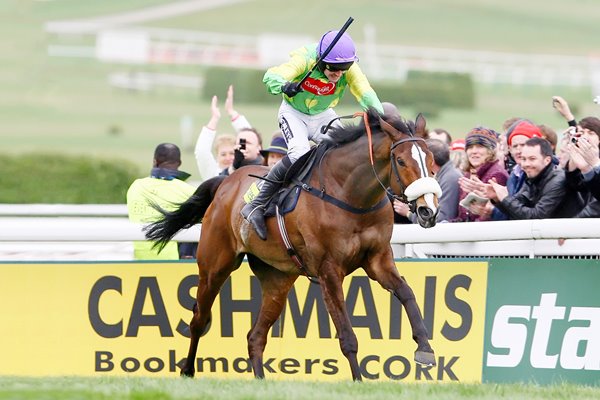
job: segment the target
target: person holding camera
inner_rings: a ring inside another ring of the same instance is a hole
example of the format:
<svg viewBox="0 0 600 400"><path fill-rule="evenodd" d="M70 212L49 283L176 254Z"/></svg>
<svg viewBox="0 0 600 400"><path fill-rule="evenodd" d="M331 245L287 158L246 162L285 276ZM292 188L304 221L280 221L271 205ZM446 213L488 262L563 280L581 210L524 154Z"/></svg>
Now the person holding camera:
<svg viewBox="0 0 600 400"><path fill-rule="evenodd" d="M237 142L234 152L234 161L230 166L222 170L219 175L229 175L239 168L250 165L264 165L264 159L260 152L262 149L262 137L256 129L252 128L244 128L238 132L236 140Z"/></svg>
<svg viewBox="0 0 600 400"><path fill-rule="evenodd" d="M294 162L310 150L309 139L318 144L323 138L325 133L320 129L338 117L333 109L340 101L348 88L363 109L374 108L383 114L383 106L358 65L354 42L348 34L337 31L329 31L322 36L318 43L314 43L293 51L289 62L267 69L263 79L269 92L274 95L284 95L278 114L279 125L288 147L287 155L274 165L265 180L260 192L251 203L246 204L241 211L242 216L251 223L260 238L266 240L267 230L264 220L264 205L281 185L286 173ZM336 126L340 121L335 121Z"/></svg>
<svg viewBox="0 0 600 400"><path fill-rule="evenodd" d="M580 193L586 202L585 207L575 216L585 218L596 218L600 216L600 119L593 117L587 117L580 120L576 128L570 128L571 130L566 133L563 146L565 147L563 155L565 167L567 183L570 187Z"/></svg>

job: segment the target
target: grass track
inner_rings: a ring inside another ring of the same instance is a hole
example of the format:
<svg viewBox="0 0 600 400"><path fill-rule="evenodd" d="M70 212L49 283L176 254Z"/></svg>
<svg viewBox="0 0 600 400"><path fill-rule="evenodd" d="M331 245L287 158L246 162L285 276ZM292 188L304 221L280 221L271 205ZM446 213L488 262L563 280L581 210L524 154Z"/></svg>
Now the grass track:
<svg viewBox="0 0 600 400"><path fill-rule="evenodd" d="M197 379L143 378L123 378L115 377L95 378L73 377L39 378L13 377L0 377L0 399L21 399L25 400L52 399L68 400L73 399L109 399L113 400L132 399L156 400L177 399L262 400L279 399L292 400L308 399L315 400L322 399L351 400L362 399L384 400L389 399L434 399L438 400L453 399L521 399L535 400L572 399L583 400L600 398L600 388L570 385L541 386L529 384L405 384L390 382L367 382L360 384L349 382L332 383L312 382L299 382Z"/></svg>

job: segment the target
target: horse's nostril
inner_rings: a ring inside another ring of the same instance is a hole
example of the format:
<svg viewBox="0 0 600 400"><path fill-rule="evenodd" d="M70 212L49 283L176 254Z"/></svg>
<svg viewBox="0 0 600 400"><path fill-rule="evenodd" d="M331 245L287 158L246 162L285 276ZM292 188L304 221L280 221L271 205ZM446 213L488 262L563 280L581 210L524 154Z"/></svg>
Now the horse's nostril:
<svg viewBox="0 0 600 400"><path fill-rule="evenodd" d="M418 216L425 220L430 219L433 215L433 213L431 209L427 207L419 207L417 210L417 212Z"/></svg>

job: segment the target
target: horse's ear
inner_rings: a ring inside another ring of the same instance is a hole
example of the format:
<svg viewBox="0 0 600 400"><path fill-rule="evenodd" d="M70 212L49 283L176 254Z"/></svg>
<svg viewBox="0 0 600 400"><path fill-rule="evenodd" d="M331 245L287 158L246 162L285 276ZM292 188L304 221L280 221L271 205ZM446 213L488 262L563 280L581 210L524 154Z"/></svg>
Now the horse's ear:
<svg viewBox="0 0 600 400"><path fill-rule="evenodd" d="M399 132L394 126L387 122L380 116L379 121L381 127L383 131L389 135L393 140L397 140L397 137L401 135L400 134Z"/></svg>
<svg viewBox="0 0 600 400"><path fill-rule="evenodd" d="M421 137L425 137L426 135L426 120L422 113L419 113L416 118L415 123L415 132L417 136Z"/></svg>

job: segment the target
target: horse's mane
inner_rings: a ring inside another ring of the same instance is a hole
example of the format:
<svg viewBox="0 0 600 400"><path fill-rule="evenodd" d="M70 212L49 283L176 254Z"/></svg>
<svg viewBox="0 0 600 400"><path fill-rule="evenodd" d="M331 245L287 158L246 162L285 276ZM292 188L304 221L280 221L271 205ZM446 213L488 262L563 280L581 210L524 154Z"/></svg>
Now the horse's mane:
<svg viewBox="0 0 600 400"><path fill-rule="evenodd" d="M366 135L364 119L361 119L361 121L358 125L352 124L345 124L341 126L332 127L329 129L328 136L337 144L344 144L352 142L356 140L360 137ZM383 119L399 131L411 136L415 134L415 129L413 121L406 121L399 115L383 115ZM369 108L367 111L367 117L371 129L374 133L382 131L380 121L381 115L375 108Z"/></svg>

